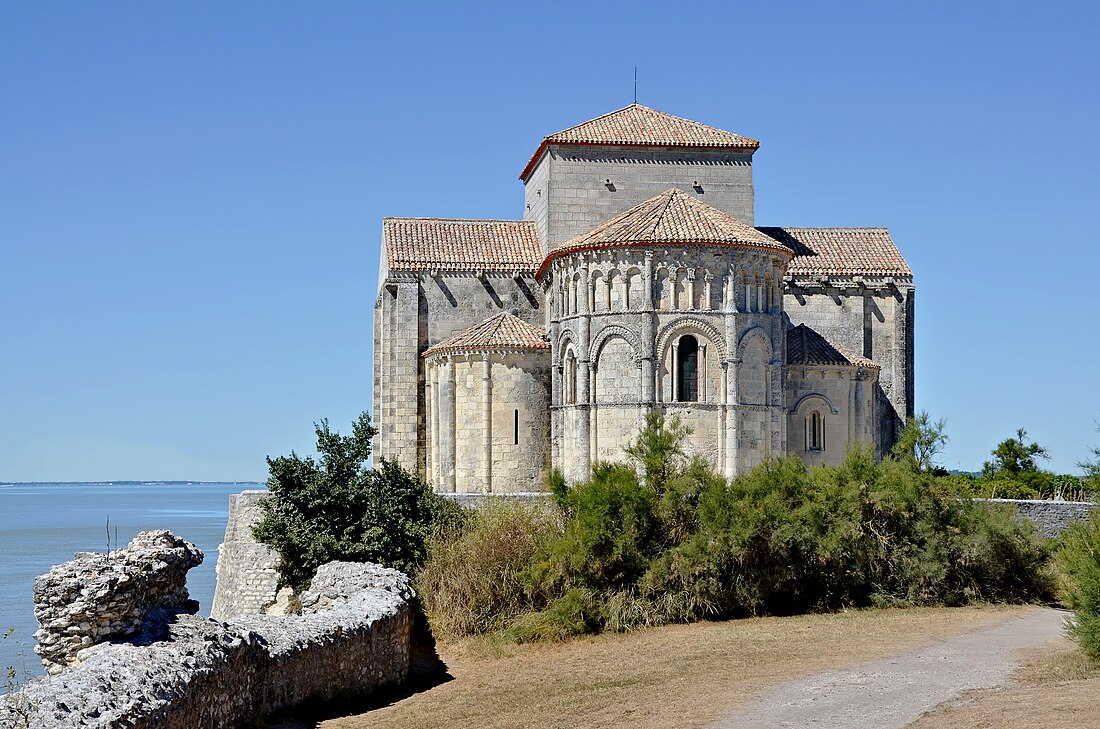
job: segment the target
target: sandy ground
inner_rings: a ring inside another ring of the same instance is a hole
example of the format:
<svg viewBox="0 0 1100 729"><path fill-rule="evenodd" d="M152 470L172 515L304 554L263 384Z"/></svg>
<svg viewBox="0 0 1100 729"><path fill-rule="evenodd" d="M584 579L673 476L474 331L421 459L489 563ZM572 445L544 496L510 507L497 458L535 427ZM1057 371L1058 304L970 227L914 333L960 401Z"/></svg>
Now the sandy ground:
<svg viewBox="0 0 1100 729"><path fill-rule="evenodd" d="M339 717L330 709L310 711L276 725L283 729L342 729L434 727L703 727L729 717L773 686L831 671L841 671L893 656L919 652L921 648L1039 614L1039 609L1023 607L981 607L956 609L870 610L827 615L753 619L674 626L623 635L608 635L556 644L506 646L495 652L476 642L440 646L448 673L443 682L376 699L374 704L343 708Z"/></svg>
<svg viewBox="0 0 1100 729"><path fill-rule="evenodd" d="M1005 621L995 626L974 631L925 647L847 669L826 672L778 685L766 691L745 709L714 725L715 729L774 729L812 726L816 729L901 729L918 719L924 713L964 691L1005 685L1023 662L1021 650L1044 645L1060 639L1065 612L1036 608L1028 614Z"/></svg>
<svg viewBox="0 0 1100 729"><path fill-rule="evenodd" d="M1030 729L1037 726L1046 729L1084 729L1100 727L1100 667L1090 665L1076 644L1063 637L1029 653L1024 666L1014 677L1014 682L1008 686L965 692L941 704L910 725L910 729Z"/></svg>

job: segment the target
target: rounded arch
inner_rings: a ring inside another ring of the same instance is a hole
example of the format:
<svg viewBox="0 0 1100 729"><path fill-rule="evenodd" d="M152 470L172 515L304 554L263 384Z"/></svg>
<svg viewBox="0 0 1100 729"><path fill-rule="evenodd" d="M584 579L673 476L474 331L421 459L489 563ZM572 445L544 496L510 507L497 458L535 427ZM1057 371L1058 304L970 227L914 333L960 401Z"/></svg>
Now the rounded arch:
<svg viewBox="0 0 1100 729"><path fill-rule="evenodd" d="M663 361L673 339L686 334L692 334L715 348L719 358L725 358L727 354L724 338L712 324L698 317L689 316L679 318L666 325L658 336L657 341L657 352L659 361Z"/></svg>
<svg viewBox="0 0 1100 729"><path fill-rule="evenodd" d="M600 269L596 269L589 272L589 295L592 302L592 311L597 312L610 311L610 303L609 298L606 293L607 278L610 274L606 274Z"/></svg>
<svg viewBox="0 0 1100 729"><path fill-rule="evenodd" d="M581 353L577 337L571 329L566 328L561 331L557 340L557 346L556 350L559 366L568 348L572 348L579 358Z"/></svg>
<svg viewBox="0 0 1100 729"><path fill-rule="evenodd" d="M654 300L653 305L658 310L666 311L671 309L671 285L670 274L668 266L662 264L657 267L654 272Z"/></svg>
<svg viewBox="0 0 1100 729"><path fill-rule="evenodd" d="M759 326L754 326L744 333L740 338L737 345L737 357L739 360L744 358L744 353L746 348L751 345L756 344L763 348L766 358L770 360L772 352L772 348L770 339L764 329Z"/></svg>
<svg viewBox="0 0 1100 729"><path fill-rule="evenodd" d="M791 413L797 415L816 406L822 408L829 414L837 415L839 412L828 397L820 393L809 393L798 400L790 410Z"/></svg>
<svg viewBox="0 0 1100 729"><path fill-rule="evenodd" d="M631 349L633 360L639 363L641 350L640 341L634 333L624 326L617 324L611 324L602 329L593 339L589 350L596 355L592 358L598 361L599 354L606 342L613 337L617 336L623 338L629 345Z"/></svg>
<svg viewBox="0 0 1100 729"><path fill-rule="evenodd" d="M606 283L607 307L609 311L618 311L625 308L623 300L624 286L624 276L621 270L617 266L613 266L607 271L606 278Z"/></svg>
<svg viewBox="0 0 1100 729"><path fill-rule="evenodd" d="M591 402L601 405L612 404L624 404L636 402L641 391L640 365L634 345L619 331L615 331L602 338L598 348L593 348L594 358L591 374L592 393Z"/></svg>
<svg viewBox="0 0 1100 729"><path fill-rule="evenodd" d="M627 310L638 310L645 307L644 294L645 296L645 290L643 278L643 272L638 266L631 266L626 270L624 279L625 285L624 303Z"/></svg>

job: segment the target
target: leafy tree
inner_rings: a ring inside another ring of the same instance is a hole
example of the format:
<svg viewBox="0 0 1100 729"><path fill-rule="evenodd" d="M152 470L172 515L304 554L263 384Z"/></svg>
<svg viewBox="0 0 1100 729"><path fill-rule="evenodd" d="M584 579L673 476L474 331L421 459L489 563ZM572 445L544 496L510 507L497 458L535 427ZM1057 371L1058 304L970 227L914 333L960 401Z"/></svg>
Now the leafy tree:
<svg viewBox="0 0 1100 729"><path fill-rule="evenodd" d="M688 459L683 449L683 441L693 430L689 427L684 425L677 414L668 420L661 411L651 410L646 416L645 423L636 440L624 449L626 454L641 467L645 485L659 495L676 472L684 466Z"/></svg>
<svg viewBox="0 0 1100 729"><path fill-rule="evenodd" d="M1050 459L1047 449L1034 442L1028 442L1028 437L1025 429L1021 428L1016 431L1016 436L1003 441L992 451L993 461L984 463L983 474L988 477L1006 475L1010 477L1018 477L1024 474L1032 474L1039 471L1036 461L1037 458Z"/></svg>
<svg viewBox="0 0 1100 729"><path fill-rule="evenodd" d="M1084 472L1085 479L1091 483L1093 487L1100 487L1100 446L1095 446L1090 449L1091 457L1077 464ZM1097 423L1097 430L1100 431L1100 423Z"/></svg>
<svg viewBox="0 0 1100 729"><path fill-rule="evenodd" d="M945 432L946 424L945 418L932 422L927 411L922 411L914 418L907 419L906 427L893 449L893 454L896 459L908 462L919 471L933 471L938 468L937 459L949 439Z"/></svg>
<svg viewBox="0 0 1100 729"><path fill-rule="evenodd" d="M270 474L268 485L269 495L259 502L264 516L252 531L258 540L273 547L281 555L281 582L298 590L305 587L320 565L337 560L378 563L412 573L423 563L427 552L427 542L437 524L456 515L458 507L431 493L429 488L393 461L383 460L378 471L367 466L375 430L365 412L353 424L352 434L346 437L330 429L326 419L315 424L318 459L296 455L267 458Z"/></svg>

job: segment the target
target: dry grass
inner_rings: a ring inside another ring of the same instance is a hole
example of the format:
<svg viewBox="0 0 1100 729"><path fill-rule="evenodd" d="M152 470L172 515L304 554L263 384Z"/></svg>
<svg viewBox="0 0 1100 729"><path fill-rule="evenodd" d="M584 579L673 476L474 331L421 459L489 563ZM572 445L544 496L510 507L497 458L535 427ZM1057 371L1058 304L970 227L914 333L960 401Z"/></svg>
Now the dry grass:
<svg viewBox="0 0 1100 729"><path fill-rule="evenodd" d="M932 710L910 725L910 729L1030 729L1037 726L1046 729L1080 729L1088 727L1100 727L1100 668L1090 665L1076 644L1066 638L1031 651L1024 664L1014 677L1017 684L1008 688L970 691Z"/></svg>
<svg viewBox="0 0 1100 729"><path fill-rule="evenodd" d="M454 680L362 715L304 724L329 729L401 728L447 726L510 727L680 727L705 725L730 714L764 688L812 673L851 666L985 627L1028 609L1015 607L975 607L853 611L841 614L756 619L671 626L623 635L608 635L560 644L508 646L497 650L481 641L440 646L440 653Z"/></svg>

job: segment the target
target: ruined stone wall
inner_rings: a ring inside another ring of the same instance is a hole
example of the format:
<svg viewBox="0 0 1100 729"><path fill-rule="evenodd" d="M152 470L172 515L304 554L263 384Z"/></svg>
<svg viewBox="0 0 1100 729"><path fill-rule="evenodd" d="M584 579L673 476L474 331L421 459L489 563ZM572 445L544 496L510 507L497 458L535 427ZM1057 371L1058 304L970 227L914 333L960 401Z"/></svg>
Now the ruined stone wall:
<svg viewBox="0 0 1100 729"><path fill-rule="evenodd" d="M281 608L277 607L279 555L268 546L257 542L252 534L252 527L263 517L258 501L269 493L265 490L250 490L229 496L229 512L225 537L218 550L217 578L210 616L221 621L235 616L263 614L273 610L281 612Z"/></svg>
<svg viewBox="0 0 1100 729"><path fill-rule="evenodd" d="M310 591L302 595L303 615L244 617L226 623L161 609L148 611L139 633L129 642L111 642L92 652L80 666L26 684L21 691L0 698L0 727L24 726L63 729L222 729L251 726L273 712L305 702L362 696L374 690L402 682L408 675L413 614L410 602L414 596L408 577L396 571L370 564L332 563L321 567Z"/></svg>
<svg viewBox="0 0 1100 729"><path fill-rule="evenodd" d="M195 546L165 531L141 531L125 548L107 553L78 553L74 560L55 566L35 580L33 591L35 617L41 627L34 635L37 642L35 650L49 674L58 674L66 667L78 665L95 645L138 632L148 611L160 609L192 613L197 612L198 604L190 599L186 585L186 573L192 567L202 563L204 555Z"/></svg>

